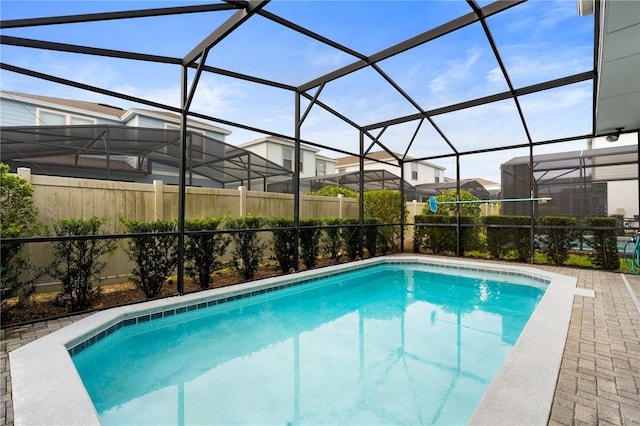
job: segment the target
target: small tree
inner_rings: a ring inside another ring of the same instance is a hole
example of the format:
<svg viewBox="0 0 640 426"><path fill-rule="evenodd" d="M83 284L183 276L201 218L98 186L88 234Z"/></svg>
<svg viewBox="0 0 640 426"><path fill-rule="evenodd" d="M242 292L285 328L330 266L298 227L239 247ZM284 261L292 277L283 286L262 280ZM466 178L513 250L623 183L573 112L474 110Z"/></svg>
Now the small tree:
<svg viewBox="0 0 640 426"><path fill-rule="evenodd" d="M322 233L321 230L322 220L310 218L305 218L299 220L301 228L299 231L300 247L301 259L306 268L310 269L316 266L320 250L320 238Z"/></svg>
<svg viewBox="0 0 640 426"><path fill-rule="evenodd" d="M525 261L529 259L531 255L531 245L530 228L531 220L529 216L510 216L494 215L483 217L483 223L487 225L486 232L486 243L488 251L495 257L500 257L512 250L516 251L518 260ZM500 227L500 225L519 225L526 226L526 228L504 227Z"/></svg>
<svg viewBox="0 0 640 426"><path fill-rule="evenodd" d="M453 216L457 215L457 207L460 206L460 216L470 216L480 218L481 210L479 203L458 204L447 204L437 205L437 211L435 212L431 211L429 203L428 203L423 207L422 214L425 215L436 215ZM457 191L453 189L446 189L443 193L435 196L437 202L475 201L481 200L480 199L467 190L461 189L459 201L457 198Z"/></svg>
<svg viewBox="0 0 640 426"><path fill-rule="evenodd" d="M216 268L223 264L219 260L224 254L231 240L230 237L220 233L207 233L206 231L215 231L223 220L222 218L199 218L185 221L185 230L199 233L187 234L185 238L185 270L192 280L197 281L201 289L207 289L212 281L211 277Z"/></svg>
<svg viewBox="0 0 640 426"><path fill-rule="evenodd" d="M309 195L322 196L335 197L341 194L345 197L350 198L357 198L358 196L356 192L350 189L344 187L336 186L326 186L315 192L311 192L307 194Z"/></svg>
<svg viewBox="0 0 640 426"><path fill-rule="evenodd" d="M226 222L226 228L239 231L231 233L231 238L234 244L233 246L232 257L234 265L243 278L249 280L253 278L258 268L263 256L266 244L260 242L259 233L255 230L263 226L264 219L248 215L237 219L231 219Z"/></svg>
<svg viewBox="0 0 640 426"><path fill-rule="evenodd" d="M370 257L375 257L379 246L383 249L383 254L385 254L387 250L387 244L383 236L379 235L377 223L378 225L379 220L374 218L370 218L365 220L364 233L364 245Z"/></svg>
<svg viewBox="0 0 640 426"><path fill-rule="evenodd" d="M329 217L324 220L324 224L330 227L324 229L324 235L321 239L321 251L330 257L334 263L338 261L342 245L342 241L340 235L340 226L341 221L339 218Z"/></svg>
<svg viewBox="0 0 640 426"><path fill-rule="evenodd" d="M617 225L617 218L613 217L588 217L584 219L584 225L588 227L600 227L608 229L599 229L590 231L593 237L586 237L588 244L594 249L590 257L595 265L601 269L612 270L619 269L619 253L617 243L616 229Z"/></svg>
<svg viewBox="0 0 640 426"><path fill-rule="evenodd" d="M294 268L295 246L294 248L295 230L293 227L293 220L286 218L273 218L269 223L272 228L285 228L283 229L272 230L273 236L271 243L273 254L272 259L277 261L281 271L284 273L288 273Z"/></svg>
<svg viewBox="0 0 640 426"><path fill-rule="evenodd" d="M457 223L457 220L445 218L448 217L457 217L457 208L460 207L461 224L474 225L480 221L481 209L479 203L459 204L446 204L438 205L436 212L431 211L429 203L422 208L422 215L437 217L434 219L426 219L427 222L436 223ZM447 230L438 227L424 231L431 236L428 239L433 249L455 252L456 238L456 232L454 227ZM473 226L466 226L461 228L462 252L471 250L482 249L483 243L480 228ZM443 193L436 196L437 202L479 201L480 199L467 190L461 189L459 201L457 197L457 191L452 189L447 189ZM440 244L435 242L439 240Z"/></svg>
<svg viewBox="0 0 640 426"><path fill-rule="evenodd" d="M568 257L569 251L572 246L574 241L580 235L575 229L570 229L577 226L577 219L572 217L562 216L545 216L540 218L540 230L543 234L539 238L542 243L542 251L546 257L558 265L562 265Z"/></svg>
<svg viewBox="0 0 640 426"><path fill-rule="evenodd" d="M343 226L340 230L340 234L344 250L347 257L351 262L358 257L359 247L359 242L360 226ZM360 221L356 218L345 218L340 222L344 225L358 225Z"/></svg>
<svg viewBox="0 0 640 426"><path fill-rule="evenodd" d="M383 189L384 190L373 190L364 192L364 204L363 210L365 220L375 219L379 223L387 224L394 223L401 223L402 218L406 211L406 201L401 199L400 191ZM396 249L399 245L400 229L399 225L378 226L378 249L384 254L390 249Z"/></svg>
<svg viewBox="0 0 640 426"><path fill-rule="evenodd" d="M0 240L0 276L1 292L0 297L4 303L5 298L14 296L20 290L25 297L32 293L34 280L41 275L41 271L33 268L30 258L25 252L23 243L5 243L4 239L11 238L30 237L36 235L47 228L37 220L38 210L32 198L33 188L28 181L16 175L9 173L9 168L6 164L0 163Z"/></svg>
<svg viewBox="0 0 640 426"><path fill-rule="evenodd" d="M158 297L167 279L176 266L178 258L177 245L177 235L158 235L165 233L172 233L176 231L176 223L159 220L152 222L144 222L133 219L120 219L130 233L141 234L149 234L131 237L128 243L127 253L130 259L136 265L132 272L132 280L147 298Z"/></svg>
<svg viewBox="0 0 640 426"><path fill-rule="evenodd" d="M61 291L56 297L56 303L67 308L69 312L76 312L88 309L100 294L100 288L92 288L92 281L99 280L100 274L106 266L106 262L99 260L102 256L114 250L116 246L116 241L107 239L75 239L52 242L53 261L49 268L49 275L61 282ZM101 228L108 218L94 217L87 219L62 219L53 224L54 231L57 236L71 237L82 236L94 236L102 234Z"/></svg>

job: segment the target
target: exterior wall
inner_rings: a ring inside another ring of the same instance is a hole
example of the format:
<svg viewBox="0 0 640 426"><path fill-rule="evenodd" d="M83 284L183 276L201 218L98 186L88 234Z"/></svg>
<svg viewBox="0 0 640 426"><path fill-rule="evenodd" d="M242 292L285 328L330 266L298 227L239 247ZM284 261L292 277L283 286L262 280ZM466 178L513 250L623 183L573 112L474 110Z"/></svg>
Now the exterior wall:
<svg viewBox="0 0 640 426"><path fill-rule="evenodd" d="M603 148L607 148L617 146L636 145L638 142L638 133L629 133L627 134L621 134L617 142L607 142L606 137L602 137L594 138L591 142L591 148L594 149Z"/></svg>
<svg viewBox="0 0 640 426"><path fill-rule="evenodd" d="M34 105L26 104L12 100L3 98L0 98L0 110L3 112L0 115L0 126L32 126L36 125L36 108Z"/></svg>
<svg viewBox="0 0 640 426"><path fill-rule="evenodd" d="M336 173L335 162L331 161L325 161L320 159L316 159L317 162L323 162L325 165L326 175L331 175ZM316 173L317 171L317 166L316 168Z"/></svg>
<svg viewBox="0 0 640 426"><path fill-rule="evenodd" d="M428 183L435 183L435 168L423 163L418 163L418 180L411 180L411 163L404 164L405 177L405 181L412 185L416 185ZM401 173L399 166L394 166L376 162L364 161L364 170L385 170L399 177ZM346 172L359 171L359 164L350 164L337 167L337 172L339 173L344 170ZM440 171L440 182L443 182L444 171Z"/></svg>
<svg viewBox="0 0 640 426"><path fill-rule="evenodd" d="M637 215L640 214L638 210L639 203L638 196L638 180L632 181L615 181L607 183L607 206L609 215L621 215L627 218L632 218Z"/></svg>
<svg viewBox="0 0 640 426"><path fill-rule="evenodd" d="M35 126L41 124L38 118L39 111L44 110L96 120L96 124L122 124L117 120L111 120L89 112L80 112L62 107L52 105L42 106L38 106L35 104L3 98L0 98L0 109L2 113L0 116L0 126Z"/></svg>
<svg viewBox="0 0 640 426"><path fill-rule="evenodd" d="M280 143L276 141L267 139L254 143L240 145L241 147L267 159L272 162L281 166L283 166L283 149L286 148L294 149L293 145ZM316 155L315 151L306 149L302 146L301 151L303 166L301 177L311 177L316 175ZM329 165L333 166L332 162L327 162L327 170L329 170Z"/></svg>

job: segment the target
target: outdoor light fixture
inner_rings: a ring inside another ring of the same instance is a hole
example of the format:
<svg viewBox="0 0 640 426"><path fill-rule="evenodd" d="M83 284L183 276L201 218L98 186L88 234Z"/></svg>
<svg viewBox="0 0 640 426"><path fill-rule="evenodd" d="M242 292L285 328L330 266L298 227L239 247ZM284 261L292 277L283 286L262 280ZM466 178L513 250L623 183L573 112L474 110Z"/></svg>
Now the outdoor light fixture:
<svg viewBox="0 0 640 426"><path fill-rule="evenodd" d="M620 135L623 128L616 128L616 132L608 135L605 139L609 142L614 142L618 141Z"/></svg>

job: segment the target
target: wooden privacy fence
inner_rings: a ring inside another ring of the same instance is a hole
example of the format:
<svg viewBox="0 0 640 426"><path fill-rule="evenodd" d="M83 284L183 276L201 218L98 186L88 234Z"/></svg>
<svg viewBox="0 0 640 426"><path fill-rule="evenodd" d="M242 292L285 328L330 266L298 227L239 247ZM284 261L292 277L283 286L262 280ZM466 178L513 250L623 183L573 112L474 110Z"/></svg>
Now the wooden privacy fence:
<svg viewBox="0 0 640 426"><path fill-rule="evenodd" d="M31 174L31 170L27 168L18 168L18 175L30 182L34 189L33 199L39 210L39 221L49 225L59 220L70 218L77 219L95 216L108 218L102 230L108 234L122 234L127 232L120 218L144 221L173 220L178 218L178 186L166 185L160 180L155 180L151 183L140 183L64 177ZM194 187L186 187L185 219L195 219L203 217L239 217L249 215L265 217L293 217L294 195L288 194L249 191L245 186L234 189L221 189ZM358 200L349 198L302 195L300 201L300 217L324 219L331 217L343 218L358 217ZM125 252L126 240L119 240L117 249L110 253L107 262L103 283L125 282L133 267ZM27 247L36 266L44 266L51 262L50 243L28 243ZM408 224L413 223L414 216L420 214L425 204L414 200L407 203L408 214L406 220ZM495 205L483 205L483 215L499 213ZM44 279L39 285L41 292L58 285ZM405 236L407 242L413 239L413 227L408 227Z"/></svg>
<svg viewBox="0 0 640 426"><path fill-rule="evenodd" d="M39 210L39 221L50 225L56 221L68 218L88 218L94 216L109 218L103 229L105 233L121 234L127 232L119 218L147 221L176 219L178 215L178 187L157 180L150 184L38 175L32 175L30 169L20 167L17 174L30 182L34 188L33 199ZM186 187L186 219L205 217L238 217L248 215L267 217L293 217L294 198L292 194L269 193L249 191L244 186L237 189L222 189ZM301 195L300 216L318 218L337 217L358 217L358 200L341 197L324 197ZM126 240L119 240L118 248L109 255L107 268L104 272L105 279L102 283L124 282L133 267L124 251ZM51 262L50 243L29 243L27 247L36 266L43 266ZM41 282L40 291L52 287L55 283Z"/></svg>

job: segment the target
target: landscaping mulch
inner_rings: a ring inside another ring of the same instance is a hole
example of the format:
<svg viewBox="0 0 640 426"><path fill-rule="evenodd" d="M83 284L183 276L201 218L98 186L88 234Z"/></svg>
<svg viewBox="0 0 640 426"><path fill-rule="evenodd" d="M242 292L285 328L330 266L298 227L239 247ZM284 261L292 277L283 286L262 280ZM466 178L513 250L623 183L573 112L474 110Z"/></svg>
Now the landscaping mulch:
<svg viewBox="0 0 640 426"><path fill-rule="evenodd" d="M19 324L43 320L51 318L61 317L71 314L65 307L54 304L56 293L33 294L28 300L18 303L18 297L3 301L2 310L2 328ZM143 292L132 283L101 285L101 294L88 311L104 309L117 306L142 302L147 300ZM234 270L226 269L214 274L210 288L223 287L245 282L238 272ZM261 266L255 274L254 280L282 275L273 262ZM166 283L158 299L178 295L175 278ZM185 293L201 291L198 285L185 277ZM329 259L319 259L317 267L327 266L331 263Z"/></svg>
<svg viewBox="0 0 640 426"><path fill-rule="evenodd" d="M64 316L70 314L66 308L55 304L56 293L33 294L28 300L18 303L18 297L4 300L2 312L2 327ZM142 302L147 300L143 292L132 283L126 283L102 285L100 296L92 305L89 311ZM223 287L246 281L235 271L226 271L214 275L211 288ZM269 264L256 271L255 279L259 279L279 275L279 271ZM167 282L158 298L170 297L178 294L175 279ZM197 284L188 279L184 279L185 293L197 292L201 290Z"/></svg>

